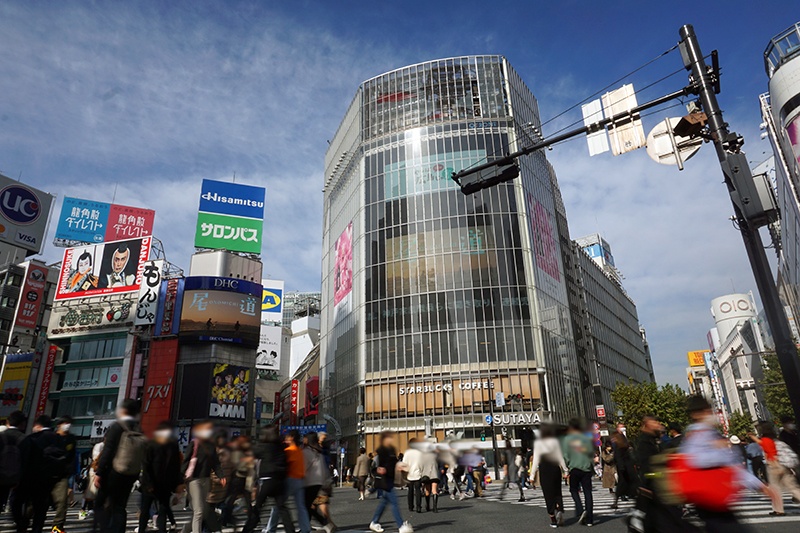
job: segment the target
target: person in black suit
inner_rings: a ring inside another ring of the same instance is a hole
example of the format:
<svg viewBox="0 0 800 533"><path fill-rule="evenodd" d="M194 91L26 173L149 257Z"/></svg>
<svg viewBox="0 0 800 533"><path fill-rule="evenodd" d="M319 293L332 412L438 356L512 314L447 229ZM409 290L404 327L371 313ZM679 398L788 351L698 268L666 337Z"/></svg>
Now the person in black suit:
<svg viewBox="0 0 800 533"><path fill-rule="evenodd" d="M18 533L29 531L33 533L42 533L52 489L62 469L66 458L59 438L52 429L52 422L50 417L44 415L37 418L33 427L33 433L22 439L19 445L22 465L22 475L12 503L12 513ZM28 504L32 509L33 519L31 525L26 511Z"/></svg>
<svg viewBox="0 0 800 533"><path fill-rule="evenodd" d="M95 502L95 526L103 533L124 533L127 521L127 504L133 486L139 475L124 475L114 470L113 463L120 445L121 438L126 431L138 430L138 425L136 419L140 411L138 401L131 399L125 399L117 407L117 420L108 429L104 438L104 447L99 459L94 483L98 490Z"/></svg>
<svg viewBox="0 0 800 533"><path fill-rule="evenodd" d="M173 435L174 427L168 422L161 422L156 428L152 439L147 445L141 478L141 503L139 521L139 533L146 533L151 505L156 504L158 517L156 527L160 533L167 533L166 525L167 519L170 515L170 497L182 483L181 462L181 456L178 444Z"/></svg>
<svg viewBox="0 0 800 533"><path fill-rule="evenodd" d="M16 462L15 457L19 457L19 444L24 437L25 415L20 411L14 411L8 417L6 423L6 428L0 435L0 453L3 459L1 464L5 464L6 457L10 463ZM4 472L0 473L0 513L5 512L6 505L11 491L19 482L21 473L21 465L18 465L18 469L13 472Z"/></svg>

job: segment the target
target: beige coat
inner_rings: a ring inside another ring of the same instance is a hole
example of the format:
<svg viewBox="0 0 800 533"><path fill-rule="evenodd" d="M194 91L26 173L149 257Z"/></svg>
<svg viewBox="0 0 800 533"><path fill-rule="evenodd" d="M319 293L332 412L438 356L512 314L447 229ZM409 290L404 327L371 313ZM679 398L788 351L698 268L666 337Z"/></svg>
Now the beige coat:
<svg viewBox="0 0 800 533"><path fill-rule="evenodd" d="M613 489L616 485L616 473L617 471L613 451L609 453L604 450L601 455L603 463L602 486L605 489Z"/></svg>

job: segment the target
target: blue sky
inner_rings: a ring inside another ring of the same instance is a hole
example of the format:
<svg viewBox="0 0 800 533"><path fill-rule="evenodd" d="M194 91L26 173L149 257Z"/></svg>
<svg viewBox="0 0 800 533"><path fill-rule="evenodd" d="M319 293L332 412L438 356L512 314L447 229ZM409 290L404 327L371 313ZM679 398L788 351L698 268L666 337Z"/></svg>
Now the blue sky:
<svg viewBox="0 0 800 533"><path fill-rule="evenodd" d="M758 95L768 89L761 56L769 38L800 19L796 1L783 1L675 2L373 2L2 2L0 15L0 172L58 195L71 195L110 202L116 186L116 201L157 209L155 233L164 241L170 261L188 268L201 178L226 179L236 173L237 181L264 185L268 188L264 251L265 273L286 281L289 289L317 289L320 281L321 213L324 151L360 81L399 66L435 58L476 53L497 53L507 56L539 100L542 117L550 118L675 45L680 24L693 23L706 53L719 48L723 72L721 104L732 127L746 136L749 159L761 162L770 146L759 138ZM728 220L730 206L712 150L706 147L682 171L652 163L643 152L615 158L607 154L589 159L583 140L559 145L548 155L558 174L574 237L600 230L611 243L628 290L649 333L659 382L685 382L686 350L702 348L710 325L709 300L720 294L754 288L740 238ZM674 52L629 79L640 88L681 68L680 57ZM686 76L682 72L640 94L640 101L684 86ZM575 111L545 127L545 135L580 118ZM48 245L45 259L56 261L60 252ZM646 130L654 126L661 117L645 117Z"/></svg>

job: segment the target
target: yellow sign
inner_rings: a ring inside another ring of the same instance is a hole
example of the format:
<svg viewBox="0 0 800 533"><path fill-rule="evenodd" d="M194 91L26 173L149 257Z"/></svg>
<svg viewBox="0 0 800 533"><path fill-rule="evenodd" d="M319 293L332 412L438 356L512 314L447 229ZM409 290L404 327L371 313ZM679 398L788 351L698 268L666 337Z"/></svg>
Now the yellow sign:
<svg viewBox="0 0 800 533"><path fill-rule="evenodd" d="M275 312L280 312L280 308L282 300L282 291L278 290L273 290L263 289L262 302L262 312L266 312L270 311Z"/></svg>
<svg viewBox="0 0 800 533"><path fill-rule="evenodd" d="M699 350L697 351L690 351L687 353L688 357L689 366L694 367L701 367L705 366L705 354L708 353L708 350Z"/></svg>

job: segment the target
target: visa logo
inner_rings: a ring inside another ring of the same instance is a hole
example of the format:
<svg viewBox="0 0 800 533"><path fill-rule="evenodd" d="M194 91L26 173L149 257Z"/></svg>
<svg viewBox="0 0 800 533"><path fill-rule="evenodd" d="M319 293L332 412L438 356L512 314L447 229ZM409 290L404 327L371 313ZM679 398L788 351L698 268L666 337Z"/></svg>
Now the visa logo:
<svg viewBox="0 0 800 533"><path fill-rule="evenodd" d="M280 310L282 300L281 295L281 291L273 291L264 289L262 295L262 312L276 312Z"/></svg>

